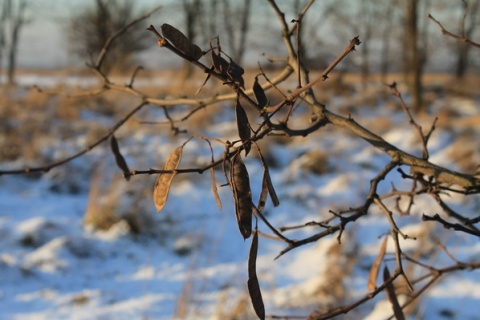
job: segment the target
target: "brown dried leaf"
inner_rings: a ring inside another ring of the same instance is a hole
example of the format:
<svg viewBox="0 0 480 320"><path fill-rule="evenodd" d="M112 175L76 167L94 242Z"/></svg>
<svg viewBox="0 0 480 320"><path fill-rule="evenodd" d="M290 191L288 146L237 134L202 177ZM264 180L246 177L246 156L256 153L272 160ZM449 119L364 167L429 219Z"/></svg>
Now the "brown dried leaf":
<svg viewBox="0 0 480 320"><path fill-rule="evenodd" d="M180 31L174 27L166 23L161 26L162 33L165 38L171 42L174 47L181 51L192 60L197 60L201 58L204 52L196 45L190 42L184 34Z"/></svg>
<svg viewBox="0 0 480 320"><path fill-rule="evenodd" d="M245 111L237 98L237 100L235 108L236 115L237 125L239 136L243 143L245 150L245 156L246 154L247 156L250 151L251 147L250 137L251 139L251 133L249 121Z"/></svg>
<svg viewBox="0 0 480 320"><path fill-rule="evenodd" d="M253 91L258 104L261 107L259 108L264 108L268 103L268 101L265 93L258 81L258 77L255 77L255 80L253 86Z"/></svg>
<svg viewBox="0 0 480 320"><path fill-rule="evenodd" d="M169 173L163 173L158 176L155 186L153 195L154 197L154 202L157 212L159 212L162 210L166 203L171 184L173 179L176 174L175 172ZM181 159L183 150L183 146L179 146L169 154L166 163L163 170L167 171L175 171L179 166Z"/></svg>
<svg viewBox="0 0 480 320"><path fill-rule="evenodd" d="M385 285L387 296L392 306L394 313L395 318L398 320L405 320L405 317L402 308L401 308L397 298L393 284L391 282ZM385 266L383 274L383 278L384 282L390 279L390 274L387 267Z"/></svg>
<svg viewBox="0 0 480 320"><path fill-rule="evenodd" d="M376 280L378 276L379 270L379 269L384 258L386 252L387 244L388 237L385 237L380 248L380 250L376 259L371 267L367 286L369 291L373 291L376 287Z"/></svg>
<svg viewBox="0 0 480 320"><path fill-rule="evenodd" d="M265 309L259 283L256 272L256 263L258 248L258 232L256 231L253 235L252 242L249 255L248 266L248 279L247 284L250 297L255 311L259 319L265 319Z"/></svg>
<svg viewBox="0 0 480 320"><path fill-rule="evenodd" d="M245 239L250 237L252 229L252 216L253 206L248 172L244 164L239 151L232 157L230 172L231 186L233 193L235 205L235 211L238 225L240 232Z"/></svg>
<svg viewBox="0 0 480 320"><path fill-rule="evenodd" d="M124 158L120 152L117 140L113 134L110 139L110 143L111 149L115 157L116 163L117 165L122 171L126 180L129 181L130 177L130 171L126 162Z"/></svg>

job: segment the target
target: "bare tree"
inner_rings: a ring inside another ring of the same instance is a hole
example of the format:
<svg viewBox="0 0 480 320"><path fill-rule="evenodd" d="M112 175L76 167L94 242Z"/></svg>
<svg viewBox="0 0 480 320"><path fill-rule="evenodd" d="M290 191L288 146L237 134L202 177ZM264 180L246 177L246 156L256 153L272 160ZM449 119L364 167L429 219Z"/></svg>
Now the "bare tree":
<svg viewBox="0 0 480 320"><path fill-rule="evenodd" d="M68 36L74 53L83 58L88 59L95 55L98 55L107 39L131 21L139 13L135 10L136 6L134 0L113 1L115 0L95 0L95 5L92 7L87 7L71 20L68 32ZM133 55L147 48L149 44L144 37L140 35L142 31L141 28L134 28L128 33L123 34L112 46L106 62L102 65L103 71L107 71L114 67L118 67L124 69L130 67L134 60Z"/></svg>
<svg viewBox="0 0 480 320"><path fill-rule="evenodd" d="M4 0L1 10L2 10L0 20L0 65L3 57L3 53L6 53L7 57L7 76L9 84L15 84L15 73L17 61L18 45L20 34L23 27L27 21L25 17L25 13L28 5L28 0L22 0L16 1L8 0Z"/></svg>

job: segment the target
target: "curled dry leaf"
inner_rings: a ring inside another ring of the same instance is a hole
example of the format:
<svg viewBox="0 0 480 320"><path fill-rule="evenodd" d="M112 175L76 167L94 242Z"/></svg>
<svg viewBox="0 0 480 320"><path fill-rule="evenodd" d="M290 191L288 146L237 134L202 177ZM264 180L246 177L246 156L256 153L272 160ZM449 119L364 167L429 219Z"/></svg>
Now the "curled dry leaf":
<svg viewBox="0 0 480 320"><path fill-rule="evenodd" d="M194 95L198 95L206 84L209 79L211 75L212 74L208 73L204 81L201 86L197 90Z"/></svg>
<svg viewBox="0 0 480 320"><path fill-rule="evenodd" d="M127 182L130 178L130 171L126 162L124 158L120 152L117 140L113 134L110 139L110 143L111 149L114 155L116 162L117 165L122 171Z"/></svg>
<svg viewBox="0 0 480 320"><path fill-rule="evenodd" d="M178 167L180 163L182 155L183 150L183 146L178 146L175 150L171 152L167 159L166 163L163 169L165 171L173 171L169 172L161 173L158 177L155 186L153 195L154 197L154 202L157 212L159 212L162 210L166 203L171 184L173 179L176 174L175 171Z"/></svg>
<svg viewBox="0 0 480 320"><path fill-rule="evenodd" d="M248 264L248 279L247 284L250 297L255 311L259 319L265 319L265 309L262 296L258 279L256 272L256 262L258 250L258 231L255 231L252 238L252 242L249 255Z"/></svg>
<svg viewBox="0 0 480 320"><path fill-rule="evenodd" d="M397 298L393 284L391 282L385 285L387 296L392 306L394 313L395 318L398 320L405 320L405 317L402 308L401 308ZM383 274L383 278L384 282L385 282L390 279L390 274L388 268L385 266Z"/></svg>
<svg viewBox="0 0 480 320"><path fill-rule="evenodd" d="M264 108L268 103L268 101L265 93L258 81L258 77L255 77L255 80L253 86L253 91L258 104L260 108Z"/></svg>
<svg viewBox="0 0 480 320"><path fill-rule="evenodd" d="M221 56L216 54L212 48L211 53L212 62L215 71L221 74L225 77L227 78L229 77L227 71L229 67L229 63L222 57Z"/></svg>
<svg viewBox="0 0 480 320"><path fill-rule="evenodd" d="M237 100L235 108L237 125L239 136L243 143L245 151L245 156L246 154L247 156L250 151L251 147L250 137L251 139L251 133L250 126L248 118L244 109L240 103L238 97Z"/></svg>
<svg viewBox="0 0 480 320"><path fill-rule="evenodd" d="M263 165L264 169L264 174L262 184L262 192L263 194L265 188L267 189L273 204L275 208L276 207L280 204L279 200L270 177L269 169L268 165L265 160L257 145L257 147L258 153L260 157L262 165ZM266 196L265 198L264 202L266 200Z"/></svg>
<svg viewBox="0 0 480 320"><path fill-rule="evenodd" d="M265 171L263 177L261 191L257 205L257 209L262 213L265 207L268 194L268 189L266 185L265 176Z"/></svg>
<svg viewBox="0 0 480 320"><path fill-rule="evenodd" d="M378 276L380 266L384 258L386 251L388 237L385 237L380 248L380 250L376 259L371 267L368 282L368 290L373 291L376 287L376 280Z"/></svg>
<svg viewBox="0 0 480 320"><path fill-rule="evenodd" d="M210 173L212 184L212 191L214 195L215 200L217 205L220 210L222 209L222 203L218 193L218 191L216 183L215 172L213 167L211 168L210 169Z"/></svg>
<svg viewBox="0 0 480 320"><path fill-rule="evenodd" d="M192 43L187 38L183 33L174 27L166 23L161 26L162 33L165 38L172 43L172 45L185 54L186 56L195 61L199 59L203 56L203 51L196 45Z"/></svg>
<svg viewBox="0 0 480 320"><path fill-rule="evenodd" d="M230 58L230 62L228 66L227 73L229 77L233 82L237 84L242 88L244 88L244 78L243 80L244 69L237 64L231 59Z"/></svg>
<svg viewBox="0 0 480 320"><path fill-rule="evenodd" d="M244 164L239 151L232 157L230 172L231 187L233 192L237 222L240 232L245 239L250 237L252 230L252 216L253 206L248 172Z"/></svg>
<svg viewBox="0 0 480 320"><path fill-rule="evenodd" d="M214 195L215 200L220 211L222 208L222 203L218 193L216 182L214 167L215 164L214 153L212 146L209 140L205 138L205 140L208 144L211 152L211 163L210 174L212 186L212 191Z"/></svg>
<svg viewBox="0 0 480 320"><path fill-rule="evenodd" d="M221 56L215 52L212 47L211 53L211 57L213 66L215 71L219 73L230 81L239 85L239 87L244 88L244 78L243 80L244 69L237 64L230 58L230 63Z"/></svg>

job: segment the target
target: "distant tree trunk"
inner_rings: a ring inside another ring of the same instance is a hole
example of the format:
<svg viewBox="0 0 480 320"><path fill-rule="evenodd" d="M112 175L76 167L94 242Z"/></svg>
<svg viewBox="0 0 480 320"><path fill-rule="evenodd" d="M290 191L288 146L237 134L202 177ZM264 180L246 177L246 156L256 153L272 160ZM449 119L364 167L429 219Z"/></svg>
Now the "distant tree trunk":
<svg viewBox="0 0 480 320"><path fill-rule="evenodd" d="M370 56L370 50L369 43L372 36L372 19L374 19L374 10L371 5L370 1L361 1L360 16L363 23L363 32L362 37L363 41L361 47L361 55L362 59L361 65L362 85L365 90L370 74L370 64L369 60Z"/></svg>
<svg viewBox="0 0 480 320"><path fill-rule="evenodd" d="M2 69L3 59L3 55L6 48L6 28L7 16L8 18L7 12L8 2L4 1L2 6L0 10L1 10L0 21L0 70Z"/></svg>
<svg viewBox="0 0 480 320"><path fill-rule="evenodd" d="M456 78L461 79L464 77L468 68L468 61L469 49L472 47L468 44L464 43L458 43L457 46L457 50L456 67L455 72Z"/></svg>
<svg viewBox="0 0 480 320"><path fill-rule="evenodd" d="M18 47L18 42L21 30L26 22L24 16L27 5L27 0L21 0L16 3L11 0L4 0L2 11L0 37L0 44L2 47L0 55L0 58L3 58L3 53L6 53L7 57L7 78L9 84L15 84L15 79L16 62Z"/></svg>
<svg viewBox="0 0 480 320"><path fill-rule="evenodd" d="M245 51L247 34L249 29L249 21L251 9L251 0L244 0L242 8L241 8L236 11L231 9L229 1L224 1L223 6L224 12L223 12L225 28L227 35L227 43L229 47L229 54L236 63L241 65ZM236 21L240 21L238 25L235 24Z"/></svg>
<svg viewBox="0 0 480 320"><path fill-rule="evenodd" d="M197 35L197 28L200 26L203 13L203 5L201 0L191 0L193 1L186 0L182 0L182 4L185 14L185 30L186 36L191 42L195 42ZM182 76L185 80L192 74L193 70L193 65L188 61L184 61L182 69Z"/></svg>
<svg viewBox="0 0 480 320"><path fill-rule="evenodd" d="M466 73L468 69L469 55L470 49L473 47L463 42L458 42L456 45L456 66L455 73L457 78L459 79L463 78ZM463 25L464 35L466 38L470 38L472 35L476 25L476 20L478 13L479 6L480 1L476 1L470 2L470 6L468 8L466 3L464 3L465 7L465 14L463 22L466 25Z"/></svg>
<svg viewBox="0 0 480 320"><path fill-rule="evenodd" d="M422 72L422 58L418 46L418 40L419 36L417 19L418 13L418 0L407 0L406 9L406 29L405 46L406 60L405 70L407 83L412 97L412 105L415 111L419 112L423 109L422 92L422 84L421 80Z"/></svg>
<svg viewBox="0 0 480 320"><path fill-rule="evenodd" d="M24 24L23 13L26 7L26 1L21 1L19 5L17 16L12 16L12 20L11 41L10 46L8 54L8 84L14 84L15 80L14 76L16 67L18 46L18 41L21 28ZM13 9L11 12L13 13Z"/></svg>
<svg viewBox="0 0 480 320"><path fill-rule="evenodd" d="M208 38L218 35L217 26L218 28L218 23L217 19L218 15L219 1L217 0L210 0L210 5L208 9L208 17L209 17L208 21L206 25L206 29L208 30Z"/></svg>
<svg viewBox="0 0 480 320"><path fill-rule="evenodd" d="M382 40L380 68L381 78L383 82L386 82L386 78L389 72L390 60L390 43L393 31L393 27L392 11L395 4L391 1L386 1L384 9L381 13L386 18L384 23L386 23L382 29L381 38Z"/></svg>

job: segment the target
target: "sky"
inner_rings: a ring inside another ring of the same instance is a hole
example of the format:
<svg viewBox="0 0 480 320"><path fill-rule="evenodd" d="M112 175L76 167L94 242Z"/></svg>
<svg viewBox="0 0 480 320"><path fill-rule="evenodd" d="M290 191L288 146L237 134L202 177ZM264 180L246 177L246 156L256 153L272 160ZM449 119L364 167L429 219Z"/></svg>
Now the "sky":
<svg viewBox="0 0 480 320"><path fill-rule="evenodd" d="M27 16L29 22L22 30L18 55L18 68L63 68L71 66L82 66L85 62L80 60L69 53L66 32L69 20L76 12L89 3L93 3L93 1L71 0L63 0L59 1L47 0L37 0L32 3ZM148 8L156 5L156 3L164 3L167 5L173 1L164 0L160 1L148 0L142 0L137 3L141 3L140 7Z"/></svg>
<svg viewBox="0 0 480 320"><path fill-rule="evenodd" d="M28 22L21 32L17 63L18 69L52 68L81 67L86 63L69 53L67 34L69 19L77 12L87 4L94 4L93 0L84 1L80 0L64 0L60 1L48 0L31 1L27 16ZM158 26L166 22L183 29L184 17L180 7L180 2L171 0L140 0L136 2L139 8L147 10L158 5L164 5L163 9L145 21L145 26L151 24ZM278 26L276 20L274 25L268 24L264 18L255 18L255 16L264 17L269 14L273 14L264 1L256 0L252 2L255 8L252 12L254 23L260 26L254 35L250 36L249 43L250 49L260 44L263 50L272 52L272 37L266 38L261 38L263 33L269 32L270 28L274 30L275 34L279 34ZM150 55L152 51L148 51L148 59L142 61L142 65L159 65L161 58L156 55ZM261 53L257 50L254 54L255 66ZM156 42L152 40L152 49L157 50ZM169 66L179 60L175 59L167 62ZM278 3L282 7L286 4Z"/></svg>
<svg viewBox="0 0 480 320"><path fill-rule="evenodd" d="M68 28L69 19L86 5L93 4L95 0L63 0L59 1L49 0L31 0L27 16L28 21L21 33L17 64L19 69L83 67L86 61L72 55L69 51L69 44L65 32ZM338 20L329 15L323 16L321 8L336 2L344 10L349 0L334 1L317 1L307 17L311 21L315 21L314 27L304 31L314 48L320 44L321 50L309 50L309 52L341 52L345 42L359 34L362 40L362 31L360 27L352 29L355 22L349 21L340 25ZM253 49L247 53L251 56L246 61L253 61L254 66L261 58L261 52L278 53L278 42L274 36L279 35L278 22L269 23L269 17L274 15L264 1L256 0L252 2L255 7L252 11L252 19L256 26L255 32L251 32L248 37L248 48ZM152 24L157 26L166 22L183 29L184 20L179 1L167 0L140 0L136 2L141 9L153 8L158 5L164 5L164 9L145 21L145 26ZM452 41L441 35L440 30L435 30L436 26L432 23L428 25L433 35L429 39L431 43L441 43L428 53L436 61L434 67L442 69L448 68L453 62L451 53ZM446 9L438 5L441 1L433 2L428 10L443 21L448 28L458 27L459 12ZM146 67L166 65L170 66L179 59L165 60L165 55L158 54L156 43L152 38L152 49L142 56L146 58L140 63ZM291 5L284 1L278 1L283 10L291 9ZM288 21L296 17L292 14L286 17ZM424 17L421 23L429 23L428 18ZM317 34L312 41L312 31ZM352 59L361 59L359 54ZM152 36L146 32L146 36Z"/></svg>

